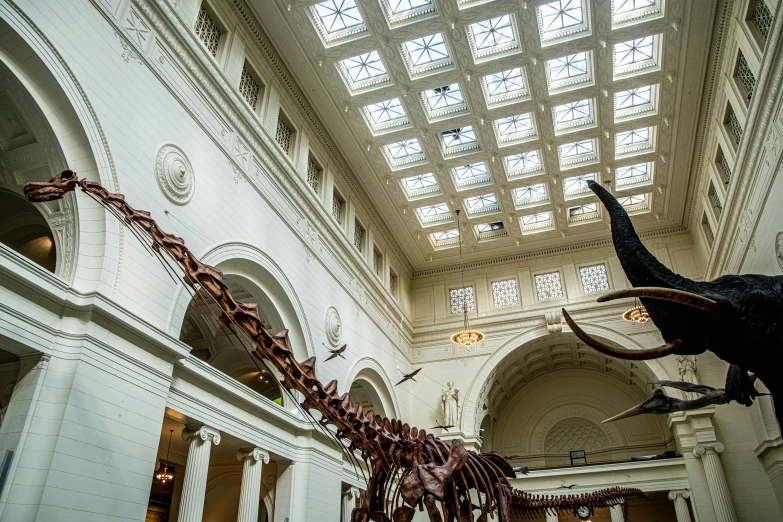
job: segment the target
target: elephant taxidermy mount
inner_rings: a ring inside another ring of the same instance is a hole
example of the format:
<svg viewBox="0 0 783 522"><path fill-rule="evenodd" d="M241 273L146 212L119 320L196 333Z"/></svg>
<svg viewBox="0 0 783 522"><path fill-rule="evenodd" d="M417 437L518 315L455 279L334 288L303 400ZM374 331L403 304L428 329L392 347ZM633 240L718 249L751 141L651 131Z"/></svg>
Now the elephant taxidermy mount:
<svg viewBox="0 0 783 522"><path fill-rule="evenodd" d="M725 387L719 389L672 381L658 381L662 385L704 395L695 400L677 400L659 390L647 401L611 419L615 420L644 413L669 413L736 401L748 407L759 394L754 385L757 376L767 387L773 399L783 399L783 384L777 375L783 358L783 276L749 275L726 275L709 282L694 281L674 273L656 259L641 242L626 211L613 195L595 181L587 181L588 186L599 198L609 213L614 247L625 273L633 288L608 293L598 298L599 303L629 297L639 298L662 335L665 344L656 348L637 350L615 347L593 337L580 328L563 308L563 315L570 328L584 343L606 355L629 360L648 360L670 355L698 355L708 350L730 364ZM776 409L777 420L781 426L781 410Z"/></svg>

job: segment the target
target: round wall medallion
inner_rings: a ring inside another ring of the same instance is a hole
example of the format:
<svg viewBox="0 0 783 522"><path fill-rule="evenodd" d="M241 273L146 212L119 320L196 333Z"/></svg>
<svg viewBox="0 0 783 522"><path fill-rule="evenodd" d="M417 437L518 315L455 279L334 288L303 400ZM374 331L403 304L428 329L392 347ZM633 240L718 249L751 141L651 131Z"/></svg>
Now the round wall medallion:
<svg viewBox="0 0 783 522"><path fill-rule="evenodd" d="M783 271L783 230L777 234L775 242L775 252L777 260L782 273Z"/></svg>
<svg viewBox="0 0 783 522"><path fill-rule="evenodd" d="M339 314L336 308L332 306L326 309L325 322L325 330L328 341L331 345L336 347L340 342L342 326Z"/></svg>
<svg viewBox="0 0 783 522"><path fill-rule="evenodd" d="M174 144L164 144L158 149L155 162L155 171L156 179L161 190L170 201L178 205L183 205L189 202L192 197L195 187L195 180L192 166L183 151Z"/></svg>

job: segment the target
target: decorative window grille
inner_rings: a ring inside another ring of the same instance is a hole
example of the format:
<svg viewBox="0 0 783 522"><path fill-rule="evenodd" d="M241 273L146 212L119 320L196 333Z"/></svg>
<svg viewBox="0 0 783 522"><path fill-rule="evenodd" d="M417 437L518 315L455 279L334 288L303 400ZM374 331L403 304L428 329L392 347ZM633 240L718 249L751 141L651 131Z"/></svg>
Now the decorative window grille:
<svg viewBox="0 0 783 522"><path fill-rule="evenodd" d="M739 146L742 137L743 129L733 109L729 108L726 124L734 140L735 145Z"/></svg>
<svg viewBox="0 0 783 522"><path fill-rule="evenodd" d="M383 259L383 254L375 248L374 250L373 261L373 265L374 271L379 277L382 275Z"/></svg>
<svg viewBox="0 0 783 522"><path fill-rule="evenodd" d="M260 86L250 72L247 67L244 67L242 73L239 86L239 92L251 107L255 110L258 102L260 90Z"/></svg>
<svg viewBox="0 0 783 522"><path fill-rule="evenodd" d="M308 185L312 188L314 192L318 193L321 178L322 174L322 170L312 157L308 157L307 174L307 181Z"/></svg>
<svg viewBox="0 0 783 522"><path fill-rule="evenodd" d="M278 120L275 138L277 142L286 153L290 153L293 131L290 126L286 121L281 113L278 118Z"/></svg>
<svg viewBox="0 0 783 522"><path fill-rule="evenodd" d="M463 288L453 289L450 292L451 314L463 313L463 311L473 311L475 308L474 296L472 287L467 287Z"/></svg>
<svg viewBox="0 0 783 522"><path fill-rule="evenodd" d="M396 297L397 296L398 278L396 274L392 271L390 269L389 282L389 290L392 295Z"/></svg>
<svg viewBox="0 0 783 522"><path fill-rule="evenodd" d="M708 243L711 248L714 242L714 234L711 226L706 215L707 214L703 214L701 225L706 238Z"/></svg>
<svg viewBox="0 0 783 522"><path fill-rule="evenodd" d="M766 41L770 32L773 19L773 17L763 0L756 0L753 12L752 19L753 22L764 39Z"/></svg>
<svg viewBox="0 0 783 522"><path fill-rule="evenodd" d="M222 35L222 33L206 9L202 6L196 21L195 28L195 33L212 55L216 56L218 51Z"/></svg>
<svg viewBox="0 0 783 522"><path fill-rule="evenodd" d="M735 74L735 78L745 94L745 100L748 104L751 101L756 83L756 79L743 54L740 52L737 64L737 68Z"/></svg>
<svg viewBox="0 0 783 522"><path fill-rule="evenodd" d="M513 278L509 280L499 281L492 282L493 303L495 307L501 307L518 305L519 303L518 295L516 286L516 282Z"/></svg>
<svg viewBox="0 0 783 522"><path fill-rule="evenodd" d="M609 289L608 279L605 265L604 264L597 265L580 268L580 273L583 289L585 293L591 293L610 290Z"/></svg>
<svg viewBox="0 0 783 522"><path fill-rule="evenodd" d="M708 192L708 199L717 217L719 217L723 209L722 203L717 195L714 185L710 182L710 188Z"/></svg>
<svg viewBox="0 0 783 522"><path fill-rule="evenodd" d="M535 276L535 282L538 300L544 300L555 299L564 297L561 281L560 274L559 272L552 272L554 273L540 274Z"/></svg>
<svg viewBox="0 0 783 522"><path fill-rule="evenodd" d="M345 200L336 192L333 194L332 211L332 216L338 223L342 224L345 204Z"/></svg>
<svg viewBox="0 0 783 522"><path fill-rule="evenodd" d="M353 239L355 247L361 252L363 252L364 248L365 229L359 221L358 219L355 219L354 230L354 239Z"/></svg>
<svg viewBox="0 0 783 522"><path fill-rule="evenodd" d="M719 173L725 185L728 185L730 181L732 173L726 157L721 148L719 148L715 163Z"/></svg>

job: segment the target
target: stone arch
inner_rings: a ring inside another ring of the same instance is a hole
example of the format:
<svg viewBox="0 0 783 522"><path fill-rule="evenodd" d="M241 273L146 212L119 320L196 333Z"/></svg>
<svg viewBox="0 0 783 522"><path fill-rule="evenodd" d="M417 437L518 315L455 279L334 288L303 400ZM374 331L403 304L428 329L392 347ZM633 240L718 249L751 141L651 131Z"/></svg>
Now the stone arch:
<svg viewBox="0 0 783 522"><path fill-rule="evenodd" d="M513 352L528 345L539 343L553 336L546 326L540 326L526 331L508 340L496 350L486 359L470 384L465 395L463 411L460 421L460 428L462 432L469 436L479 433L481 423L486 413L482 406L484 397L488 391L488 386L494 377L496 371L507 357ZM641 349L646 348L636 340L603 325L581 324L584 330L595 337L615 345L635 349ZM647 368L657 379L664 380L674 379L659 360L650 361L639 361L639 364ZM562 333L576 338L565 326Z"/></svg>
<svg viewBox="0 0 783 522"><path fill-rule="evenodd" d="M31 165L36 170L5 179L5 188L18 192L31 175L46 180L67 167L77 171L81 177L101 182L109 191L118 191L116 172L107 140L93 108L75 75L58 51L33 22L12 3L0 4L0 81L0 89L15 103L35 109L24 114L47 154L47 161ZM100 290L107 295L114 295L122 259L121 246L124 232L117 220L107 218L107 212L87 195L73 193L58 201L39 206L50 225L59 251L56 273L60 278L84 291ZM59 143L68 143L68 147L61 148Z"/></svg>
<svg viewBox="0 0 783 522"><path fill-rule="evenodd" d="M383 415L390 418L398 418L400 412L397 398L393 391L394 388L393 383L381 365L374 359L370 357L365 357L355 361L348 373L345 383L345 390L352 390L355 384L360 383L374 395L373 399L379 402L383 408Z"/></svg>

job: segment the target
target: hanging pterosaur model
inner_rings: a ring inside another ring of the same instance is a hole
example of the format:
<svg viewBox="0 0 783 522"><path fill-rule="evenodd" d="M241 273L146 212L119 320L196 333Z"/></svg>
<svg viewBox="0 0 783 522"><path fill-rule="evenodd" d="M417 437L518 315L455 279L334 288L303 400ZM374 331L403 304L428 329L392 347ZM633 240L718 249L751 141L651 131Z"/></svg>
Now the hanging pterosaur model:
<svg viewBox="0 0 783 522"><path fill-rule="evenodd" d="M303 412L316 423L309 411L316 410L320 415L318 422L326 435L332 437L349 460L358 452L369 470L366 491L360 507L353 509L351 522L411 522L416 509L426 509L431 522L485 522L496 514L501 522L559 511L571 512L586 521L596 507L607 507L644 494L639 489L612 488L590 493L555 496L532 495L511 489L508 479L516 476L506 458L496 454L468 451L457 441L447 442L398 420L382 417L371 411L363 412L361 403L353 404L348 393L338 394L337 380L323 385L316 376L316 357L301 362L295 359L288 343L287 330L272 335L264 328L257 312L257 305L240 303L234 299L223 280L222 271L201 262L186 248L184 240L162 230L148 212L133 209L121 194L110 193L98 183L79 179L73 171L66 170L48 182L27 184L23 192L30 202L45 202L59 199L77 187L94 198L123 223L142 241L151 240L151 251L171 270L175 264L183 273L186 286L199 299L210 298L221 310L220 320L252 341L255 347L254 356L276 368L282 376L281 386L288 392L298 391L304 399L300 404Z"/></svg>
<svg viewBox="0 0 783 522"><path fill-rule="evenodd" d="M652 349L636 350L616 347L593 337L578 326L564 308L563 315L573 332L586 344L606 355L622 359L649 360L672 354L695 355L709 350L730 364L725 387L716 389L684 382L660 381L661 385L701 394L700 398L689 400L674 399L659 390L647 401L613 419L644 413L669 413L735 401L748 407L759 394L754 385L757 376L768 387L773 398L783 400L783 383L778 376L783 358L783 276L749 275L727 275L708 282L694 281L674 273L656 259L644 246L635 231L627 212L614 196L596 182L588 180L587 185L599 198L609 213L614 247L625 273L633 288L610 292L598 298L599 302L629 297L639 298L663 337L665 344ZM780 425L782 409L777 408L776 414Z"/></svg>

